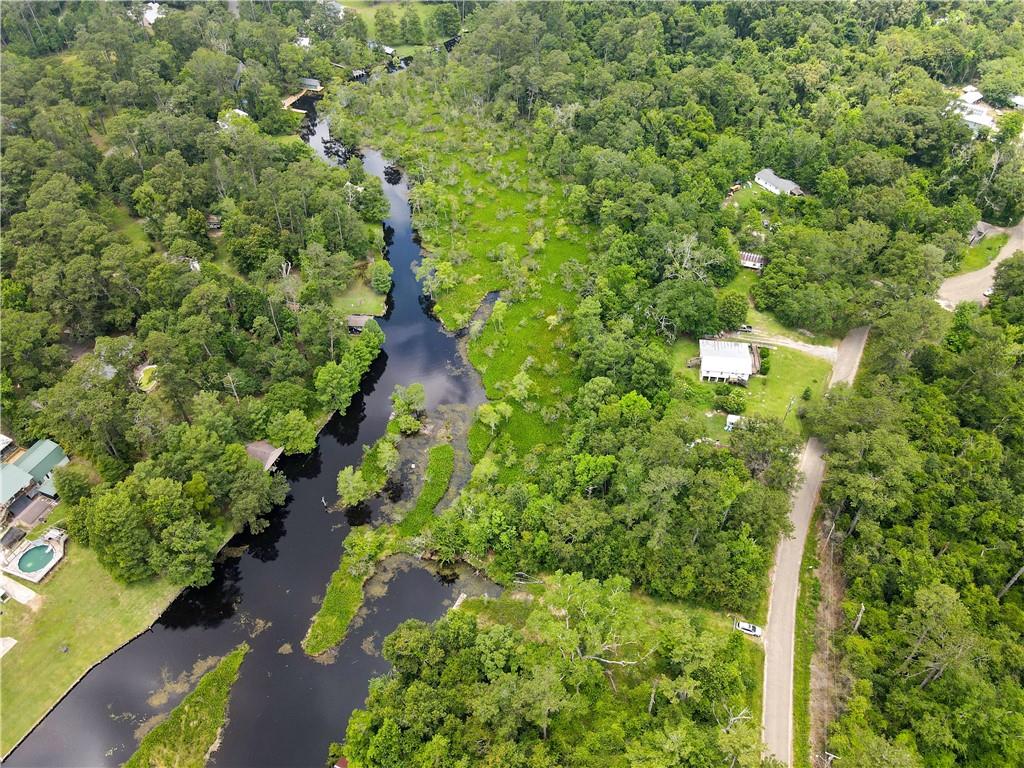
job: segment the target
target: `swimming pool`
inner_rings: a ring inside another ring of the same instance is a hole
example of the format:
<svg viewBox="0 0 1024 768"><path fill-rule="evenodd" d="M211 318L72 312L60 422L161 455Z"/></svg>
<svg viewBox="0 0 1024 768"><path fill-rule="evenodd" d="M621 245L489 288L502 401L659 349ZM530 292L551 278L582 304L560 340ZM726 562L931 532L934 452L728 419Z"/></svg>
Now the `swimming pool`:
<svg viewBox="0 0 1024 768"><path fill-rule="evenodd" d="M33 547L28 550L19 558L18 567L23 573L33 573L45 567L54 558L54 551L52 547L45 544L41 544Z"/></svg>

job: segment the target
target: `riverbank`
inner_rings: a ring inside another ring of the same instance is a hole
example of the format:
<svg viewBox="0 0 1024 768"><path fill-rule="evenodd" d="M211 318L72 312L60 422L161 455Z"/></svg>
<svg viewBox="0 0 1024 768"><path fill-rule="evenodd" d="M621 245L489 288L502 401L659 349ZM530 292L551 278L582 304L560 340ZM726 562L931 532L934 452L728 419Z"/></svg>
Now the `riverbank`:
<svg viewBox="0 0 1024 768"><path fill-rule="evenodd" d="M69 541L64 561L49 578L34 588L43 598L43 605L37 613L14 601L3 604L4 635L15 637L19 643L3 657L0 679L0 706L3 716L0 750L5 758L93 668L150 628L180 592L181 588L162 581L129 586L116 582L99 563L94 551Z"/></svg>

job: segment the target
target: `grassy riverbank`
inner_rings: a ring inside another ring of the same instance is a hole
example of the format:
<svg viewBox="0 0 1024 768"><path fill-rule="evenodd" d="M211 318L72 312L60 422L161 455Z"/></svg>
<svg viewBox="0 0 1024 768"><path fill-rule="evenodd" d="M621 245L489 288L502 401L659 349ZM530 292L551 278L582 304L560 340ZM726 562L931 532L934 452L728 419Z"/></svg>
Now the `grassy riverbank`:
<svg viewBox="0 0 1024 768"><path fill-rule="evenodd" d="M42 597L42 604L37 612L12 600L3 605L3 635L16 638L18 644L3 657L0 678L0 709L3 713L1 748L5 756L89 669L153 624L181 589L165 581L153 581L127 586L115 581L99 563L94 551L69 541L64 560L46 581L30 587Z"/></svg>
<svg viewBox="0 0 1024 768"><path fill-rule="evenodd" d="M220 661L216 668L205 674L196 687L170 714L166 719L144 737L137 750L125 764L125 768L154 768L158 767L191 768L203 768L226 720L227 707L232 687L238 676L240 667L249 649L248 644L242 643Z"/></svg>
<svg viewBox="0 0 1024 768"><path fill-rule="evenodd" d="M373 574L379 562L400 551L405 540L418 534L429 520L448 488L454 467L454 449L449 443L431 447L423 486L414 505L397 524L387 524L374 528L367 527L353 528L346 537L339 566L332 576L320 607L313 619L302 645L308 655L319 655L338 645L345 637L352 621L362 605L364 584Z"/></svg>

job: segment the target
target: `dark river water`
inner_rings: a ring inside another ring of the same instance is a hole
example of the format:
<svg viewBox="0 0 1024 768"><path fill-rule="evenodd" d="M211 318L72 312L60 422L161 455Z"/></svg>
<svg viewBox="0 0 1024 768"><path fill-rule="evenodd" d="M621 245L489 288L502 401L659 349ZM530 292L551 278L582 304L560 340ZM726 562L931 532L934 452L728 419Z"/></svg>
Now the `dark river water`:
<svg viewBox="0 0 1024 768"><path fill-rule="evenodd" d="M340 468L361 461L362 447L383 435L390 412L389 396L396 384L424 383L429 408L448 403L478 404L484 397L476 375L464 365L455 342L432 316L410 266L421 254L413 235L405 180L392 184L384 180L386 163L377 151L364 152L366 170L383 180L391 214L384 224L390 242L388 256L394 268L394 283L388 313L381 321L387 342L346 415L335 417L322 432L312 455L284 458L279 466L292 485L286 504L273 513L268 529L259 535L240 534L232 540L210 586L183 591L152 628L92 670L39 725L4 763L10 766L73 767L120 766L136 748L135 732L146 720L177 705L185 691L180 690L165 701L146 703L154 693L207 657L223 655L243 640L252 645L230 699L228 724L211 764L235 767L323 766L329 742L342 740L350 712L364 703L369 680L389 667L375 652L383 639L407 618L434 620L443 614L466 584L440 578L418 567L397 571L386 594L368 601L365 621L351 632L330 664L305 657L299 645L340 556L349 525L343 513L325 511L320 499L336 500L335 479ZM323 120L308 140L321 158L330 163L322 145L328 134Z"/></svg>

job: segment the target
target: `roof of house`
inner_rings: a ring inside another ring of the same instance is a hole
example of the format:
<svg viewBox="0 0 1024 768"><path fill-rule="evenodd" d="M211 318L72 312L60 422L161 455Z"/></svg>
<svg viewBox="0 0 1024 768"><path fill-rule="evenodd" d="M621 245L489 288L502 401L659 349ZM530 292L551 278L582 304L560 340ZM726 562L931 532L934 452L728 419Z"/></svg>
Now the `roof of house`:
<svg viewBox="0 0 1024 768"><path fill-rule="evenodd" d="M21 467L13 464L0 464L0 505L6 506L13 500L26 488L32 485L34 481L33 477Z"/></svg>
<svg viewBox="0 0 1024 768"><path fill-rule="evenodd" d="M983 95L976 88L969 87L964 89L964 93L960 96L960 100L968 104L973 104L983 98Z"/></svg>
<svg viewBox="0 0 1024 768"><path fill-rule="evenodd" d="M26 472L37 482L42 482L46 475L57 466L67 462L68 456L59 445L48 439L38 441L13 463L14 465Z"/></svg>
<svg viewBox="0 0 1024 768"><path fill-rule="evenodd" d="M745 343L707 339L700 339L699 344L702 376L706 371L718 376L740 376L749 377L753 372L753 363L749 344Z"/></svg>
<svg viewBox="0 0 1024 768"><path fill-rule="evenodd" d="M787 194L799 193L802 194L802 190L799 185L792 181L778 176L771 168L764 168L755 175L755 181L761 184L768 184L778 189Z"/></svg>
<svg viewBox="0 0 1024 768"><path fill-rule="evenodd" d="M1011 97L1011 102L1018 108L1024 109L1024 95L1015 95Z"/></svg>
<svg viewBox="0 0 1024 768"><path fill-rule="evenodd" d="M322 88L320 81L316 79L312 78L304 77L299 78L299 83L304 87L309 89L318 90Z"/></svg>
<svg viewBox="0 0 1024 768"><path fill-rule="evenodd" d="M364 314L354 314L352 315L348 315L346 319L347 323L350 327L355 327L362 328L371 320L373 316Z"/></svg>
<svg viewBox="0 0 1024 768"><path fill-rule="evenodd" d="M6 450L13 442L12 438L4 434L0 433L0 451Z"/></svg>
<svg viewBox="0 0 1024 768"><path fill-rule="evenodd" d="M996 125L994 119L983 111L972 109L963 111L963 119L970 124L991 129L995 129Z"/></svg>

